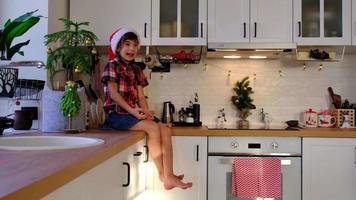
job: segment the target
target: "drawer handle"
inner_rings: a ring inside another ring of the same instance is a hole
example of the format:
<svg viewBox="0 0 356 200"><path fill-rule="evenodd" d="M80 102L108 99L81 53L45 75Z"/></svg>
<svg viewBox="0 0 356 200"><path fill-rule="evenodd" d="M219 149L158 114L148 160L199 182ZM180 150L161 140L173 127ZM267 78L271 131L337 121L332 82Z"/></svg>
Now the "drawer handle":
<svg viewBox="0 0 356 200"><path fill-rule="evenodd" d="M147 145L144 146L145 150L145 158L144 162L147 163L149 160L149 149Z"/></svg>
<svg viewBox="0 0 356 200"><path fill-rule="evenodd" d="M123 162L122 164L127 166L127 183L126 184L122 184L123 187L128 187L130 184L130 164L126 162Z"/></svg>

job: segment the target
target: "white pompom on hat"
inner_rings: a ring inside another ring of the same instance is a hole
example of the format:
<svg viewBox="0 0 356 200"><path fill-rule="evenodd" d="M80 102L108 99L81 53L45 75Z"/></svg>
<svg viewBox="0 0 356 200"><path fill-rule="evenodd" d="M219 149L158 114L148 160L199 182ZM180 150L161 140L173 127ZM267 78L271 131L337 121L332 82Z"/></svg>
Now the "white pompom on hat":
<svg viewBox="0 0 356 200"><path fill-rule="evenodd" d="M123 27L118 29L111 34L109 39L110 41L110 45L109 52L108 57L109 55L109 60L111 60L115 58L115 52L119 43L121 39L125 34L130 32L134 33L137 37L139 44L140 42L139 34L134 30L134 29L126 27Z"/></svg>

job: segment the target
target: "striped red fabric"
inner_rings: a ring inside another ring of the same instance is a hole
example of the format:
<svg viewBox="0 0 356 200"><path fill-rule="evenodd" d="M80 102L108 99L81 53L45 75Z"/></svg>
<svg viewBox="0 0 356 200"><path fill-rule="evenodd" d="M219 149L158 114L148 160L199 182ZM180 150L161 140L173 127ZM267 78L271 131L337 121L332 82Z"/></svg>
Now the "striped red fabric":
<svg viewBox="0 0 356 200"><path fill-rule="evenodd" d="M232 170L232 194L240 198L281 198L281 161L276 158L236 158L233 163Z"/></svg>

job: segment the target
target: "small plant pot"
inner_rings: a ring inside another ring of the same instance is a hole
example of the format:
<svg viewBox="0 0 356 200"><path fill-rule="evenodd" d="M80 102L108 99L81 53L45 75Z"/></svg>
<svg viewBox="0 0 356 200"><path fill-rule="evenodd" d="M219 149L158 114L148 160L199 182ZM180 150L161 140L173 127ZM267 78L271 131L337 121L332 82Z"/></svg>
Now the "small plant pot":
<svg viewBox="0 0 356 200"><path fill-rule="evenodd" d="M241 129L248 129L249 127L249 121L247 120L239 120L238 123L238 128Z"/></svg>

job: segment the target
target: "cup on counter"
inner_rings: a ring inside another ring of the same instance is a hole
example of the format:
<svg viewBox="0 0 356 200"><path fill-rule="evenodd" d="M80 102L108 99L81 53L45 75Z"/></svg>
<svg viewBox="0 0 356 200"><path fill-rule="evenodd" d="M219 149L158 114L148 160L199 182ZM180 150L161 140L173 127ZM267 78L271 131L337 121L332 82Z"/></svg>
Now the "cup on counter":
<svg viewBox="0 0 356 200"><path fill-rule="evenodd" d="M318 127L330 127L334 126L336 122L336 118L332 116L330 112L328 111L325 111L318 113Z"/></svg>

